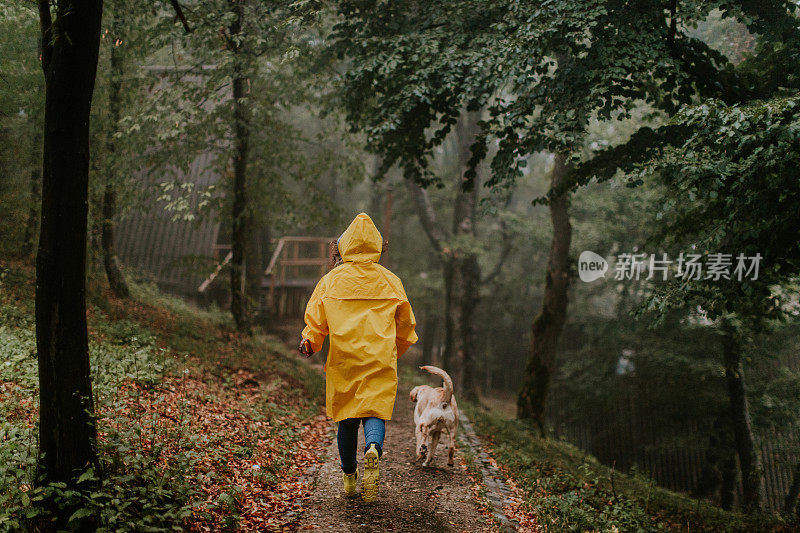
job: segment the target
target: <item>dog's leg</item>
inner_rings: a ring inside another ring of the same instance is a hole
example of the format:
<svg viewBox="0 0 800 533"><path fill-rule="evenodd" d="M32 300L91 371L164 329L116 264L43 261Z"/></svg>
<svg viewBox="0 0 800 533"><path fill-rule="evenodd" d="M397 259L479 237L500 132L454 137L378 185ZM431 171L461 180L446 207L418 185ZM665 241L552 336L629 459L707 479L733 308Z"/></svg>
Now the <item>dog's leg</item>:
<svg viewBox="0 0 800 533"><path fill-rule="evenodd" d="M422 456L424 456L423 466L428 466L433 454L430 453L432 436L430 427L425 426L423 432L423 442L420 448L420 452Z"/></svg>
<svg viewBox="0 0 800 533"><path fill-rule="evenodd" d="M448 432L449 437L448 456L448 466L454 466L454 455L456 435L456 430L454 429Z"/></svg>
<svg viewBox="0 0 800 533"><path fill-rule="evenodd" d="M422 424L418 424L415 428L416 446L416 461L422 458L424 454L423 450L424 434L422 428Z"/></svg>
<svg viewBox="0 0 800 533"><path fill-rule="evenodd" d="M435 431L431 437L430 442L430 448L428 449L428 453L424 466L428 466L432 461L436 451L441 434L441 431Z"/></svg>

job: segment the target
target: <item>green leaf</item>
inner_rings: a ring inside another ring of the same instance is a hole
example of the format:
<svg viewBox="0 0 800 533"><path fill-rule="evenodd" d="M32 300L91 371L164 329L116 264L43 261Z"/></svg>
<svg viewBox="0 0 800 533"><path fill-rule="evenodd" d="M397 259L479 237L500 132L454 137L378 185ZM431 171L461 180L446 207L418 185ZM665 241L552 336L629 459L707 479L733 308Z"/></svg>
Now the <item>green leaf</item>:
<svg viewBox="0 0 800 533"><path fill-rule="evenodd" d="M91 516L94 512L90 509L84 507L77 510L69 517L68 522L72 522L87 517Z"/></svg>
<svg viewBox="0 0 800 533"><path fill-rule="evenodd" d="M85 481L95 479L94 472L92 468L90 468L87 470L78 478L77 483L79 484Z"/></svg>

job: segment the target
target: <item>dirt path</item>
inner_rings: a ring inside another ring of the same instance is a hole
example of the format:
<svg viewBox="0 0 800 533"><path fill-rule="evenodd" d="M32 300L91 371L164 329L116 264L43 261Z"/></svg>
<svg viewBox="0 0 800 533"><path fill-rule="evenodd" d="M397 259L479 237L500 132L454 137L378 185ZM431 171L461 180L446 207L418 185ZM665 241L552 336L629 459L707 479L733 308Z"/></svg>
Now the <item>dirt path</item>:
<svg viewBox="0 0 800 533"><path fill-rule="evenodd" d="M461 452L457 448L455 466L448 468L446 448L440 445L432 467L425 468L415 463L413 413L414 404L409 401L407 391L401 387L396 401L392 420L387 423L385 449L380 465L381 476L380 493L376 501L370 504L363 503L360 498L344 498L341 473L335 439L328 450L325 462L317 474L315 487L310 498L304 505L306 513L300 530L317 530L329 532L468 532L491 531L486 519L479 510L471 488L473 483L466 470ZM363 429L360 433L359 449L363 451ZM363 471L359 459L359 472Z"/></svg>

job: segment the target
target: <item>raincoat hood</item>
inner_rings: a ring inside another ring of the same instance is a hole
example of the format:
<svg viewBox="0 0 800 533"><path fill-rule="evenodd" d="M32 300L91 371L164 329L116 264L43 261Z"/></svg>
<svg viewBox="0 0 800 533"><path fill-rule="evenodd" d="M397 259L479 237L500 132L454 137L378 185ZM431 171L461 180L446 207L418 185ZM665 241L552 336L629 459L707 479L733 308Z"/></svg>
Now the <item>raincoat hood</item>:
<svg viewBox="0 0 800 533"><path fill-rule="evenodd" d="M367 214L362 212L356 216L349 226L341 236L338 243L339 252L344 262L372 262L377 263L380 259L383 242L382 236L371 219Z"/></svg>

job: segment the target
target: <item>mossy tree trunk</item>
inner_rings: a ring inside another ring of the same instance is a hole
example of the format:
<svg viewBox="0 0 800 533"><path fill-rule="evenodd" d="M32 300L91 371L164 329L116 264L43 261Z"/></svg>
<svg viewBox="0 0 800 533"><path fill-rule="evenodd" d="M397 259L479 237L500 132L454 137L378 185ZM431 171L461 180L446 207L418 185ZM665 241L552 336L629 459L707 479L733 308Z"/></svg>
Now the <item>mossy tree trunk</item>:
<svg viewBox="0 0 800 533"><path fill-rule="evenodd" d="M544 415L548 393L554 369L558 340L566 320L570 279L569 274L569 252L572 228L569 218L569 192L563 192L552 196L549 205L553 234L546 273L544 294L542 307L531 326L531 343L528 361L517 401L517 414L520 419L530 419L536 423L542 437L546 436ZM555 155L554 165L551 175L551 191L559 191L567 181L571 168L563 154Z"/></svg>
<svg viewBox="0 0 800 533"><path fill-rule="evenodd" d="M726 322L722 326L723 334L722 338L725 374L730 406L732 429L742 477L743 494L742 506L749 511L757 511L763 509L765 498L765 490L760 459L753 432L741 352L741 340L738 333L730 323Z"/></svg>
<svg viewBox="0 0 800 533"><path fill-rule="evenodd" d="M108 159L111 165L107 165L108 173L103 193L102 210L101 243L104 268L109 285L113 293L119 298L129 298L130 292L127 283L120 267L115 247L115 237L117 210L117 193L116 188L118 181L114 173L116 166L114 159L117 149L114 135L121 116L122 82L124 72L123 53L122 48L126 43L123 35L124 29L120 6L118 11L114 11L111 26L111 37L113 39L110 56L109 118L111 126L108 132L106 146Z"/></svg>

